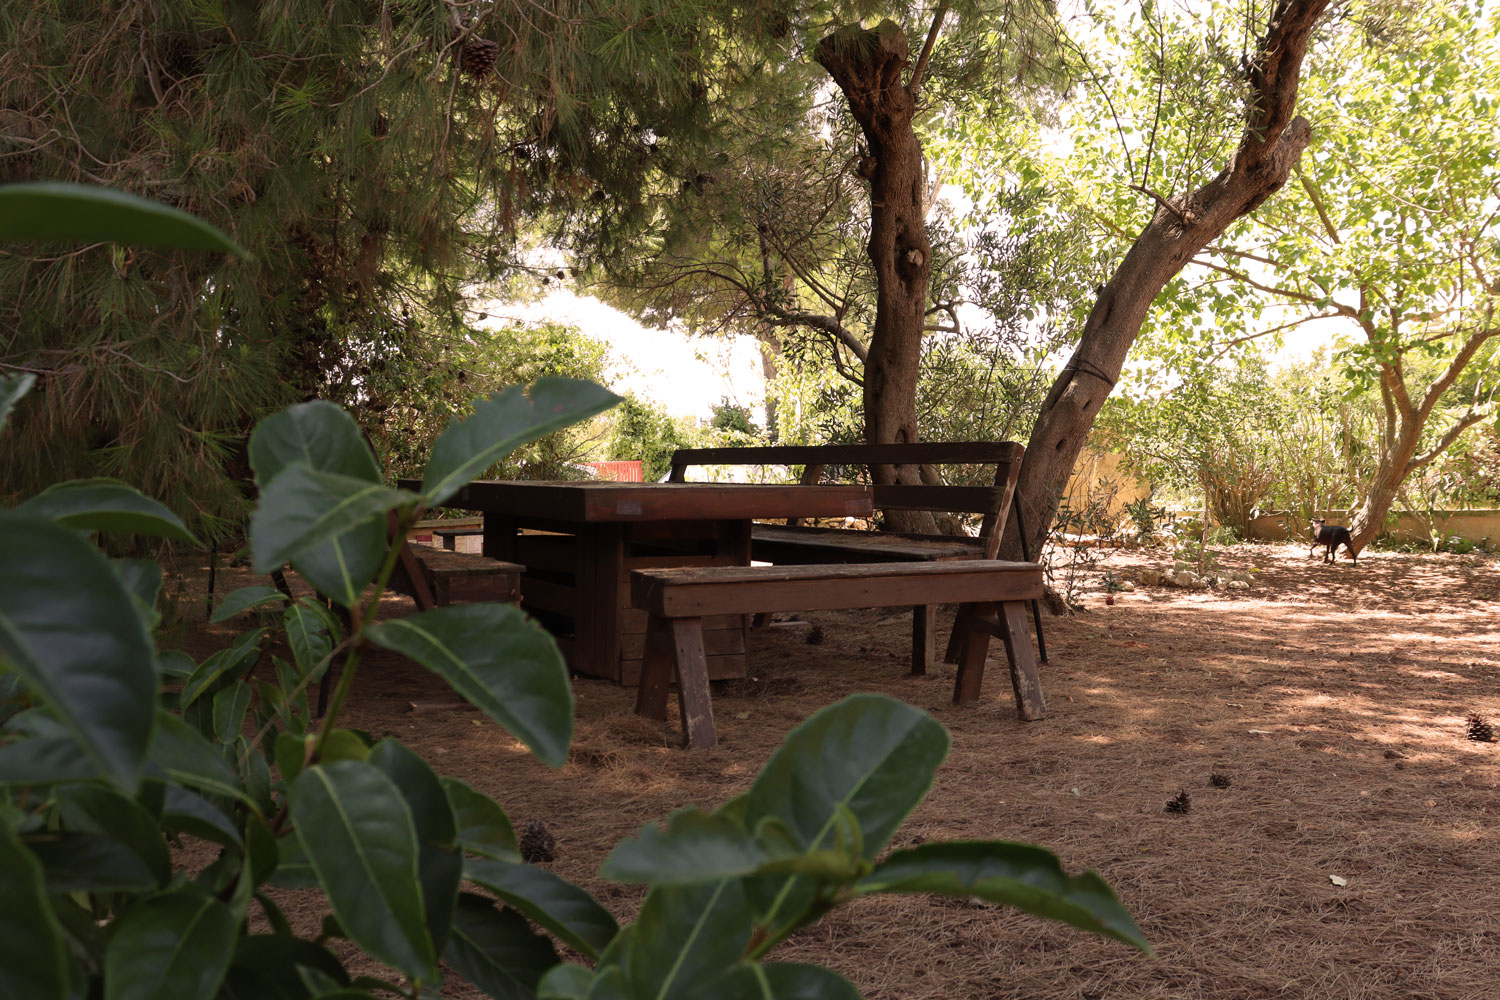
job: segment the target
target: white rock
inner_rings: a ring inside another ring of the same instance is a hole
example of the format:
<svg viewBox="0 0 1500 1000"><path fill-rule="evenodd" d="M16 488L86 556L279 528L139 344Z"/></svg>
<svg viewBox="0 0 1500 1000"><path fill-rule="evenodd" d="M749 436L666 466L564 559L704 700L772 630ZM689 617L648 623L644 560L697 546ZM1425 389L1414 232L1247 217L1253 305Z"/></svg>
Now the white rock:
<svg viewBox="0 0 1500 1000"><path fill-rule="evenodd" d="M1227 584L1227 588L1231 590L1246 591L1250 589L1250 584L1244 580L1234 579Z"/></svg>

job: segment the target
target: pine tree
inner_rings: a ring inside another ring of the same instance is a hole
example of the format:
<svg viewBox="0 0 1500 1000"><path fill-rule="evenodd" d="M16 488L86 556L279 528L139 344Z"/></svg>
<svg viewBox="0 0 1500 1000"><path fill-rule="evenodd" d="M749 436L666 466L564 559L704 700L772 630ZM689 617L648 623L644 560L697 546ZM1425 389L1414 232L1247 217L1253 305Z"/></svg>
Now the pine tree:
<svg viewBox="0 0 1500 1000"><path fill-rule="evenodd" d="M424 408L435 378L459 379L462 369L446 360L466 338L464 292L486 280L526 280L522 245L542 219L585 207L624 222L660 173L648 163L653 142L688 152L702 103L694 38L714 36L701 11L676 5L631 12L596 3L462 5L331 0L219 5L183 0L119 0L106 11L90 0L19 0L0 9L0 183L44 179L103 183L191 211L230 233L255 256L247 262L113 248L17 247L0 254L0 372L36 371L38 388L13 417L0 495L25 496L60 478L115 475L162 499L211 534L243 516L243 438L258 416L289 401L323 395L349 407L368 425L374 412Z"/></svg>

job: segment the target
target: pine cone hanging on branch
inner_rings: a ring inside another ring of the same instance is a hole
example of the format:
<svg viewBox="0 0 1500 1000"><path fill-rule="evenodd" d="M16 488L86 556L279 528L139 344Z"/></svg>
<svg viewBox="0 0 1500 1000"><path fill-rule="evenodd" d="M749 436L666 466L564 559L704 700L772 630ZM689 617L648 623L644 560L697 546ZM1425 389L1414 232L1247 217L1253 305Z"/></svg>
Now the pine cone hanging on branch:
<svg viewBox="0 0 1500 1000"><path fill-rule="evenodd" d="M461 49L460 62L463 72L476 79L483 79L492 72L500 52L500 45L494 41L476 36L472 36L465 40Z"/></svg>

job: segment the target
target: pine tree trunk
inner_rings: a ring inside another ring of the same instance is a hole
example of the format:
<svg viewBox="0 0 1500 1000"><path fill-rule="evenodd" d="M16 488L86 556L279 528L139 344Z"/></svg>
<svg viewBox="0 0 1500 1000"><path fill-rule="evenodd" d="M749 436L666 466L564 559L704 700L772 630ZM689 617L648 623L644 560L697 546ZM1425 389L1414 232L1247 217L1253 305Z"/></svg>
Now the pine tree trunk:
<svg viewBox="0 0 1500 1000"><path fill-rule="evenodd" d="M821 39L815 56L840 86L865 137L868 152L859 170L871 183L872 220L868 252L877 276L877 315L864 369L865 440L870 443L917 442L916 393L930 269L930 244L925 228L925 191L922 147L911 124L916 99L903 80L909 61L908 42L898 26L886 19L873 29L843 30ZM921 472L917 466L880 466L871 470L877 483L921 483ZM924 512L887 512L896 530L935 531L931 515Z"/></svg>
<svg viewBox="0 0 1500 1000"><path fill-rule="evenodd" d="M1112 388L1151 305L1166 283L1236 219L1251 212L1282 186L1312 136L1307 120L1293 115L1301 64L1312 29L1330 0L1279 0L1268 19L1269 26L1250 68L1250 91L1246 127L1231 163L1204 187L1169 198L1161 198L1153 217L1098 296L1073 355L1046 397L1029 439L1017 490L1033 554L1040 552L1060 498L1099 411ZM1002 550L1004 557L1020 559L1020 547L1011 535Z"/></svg>

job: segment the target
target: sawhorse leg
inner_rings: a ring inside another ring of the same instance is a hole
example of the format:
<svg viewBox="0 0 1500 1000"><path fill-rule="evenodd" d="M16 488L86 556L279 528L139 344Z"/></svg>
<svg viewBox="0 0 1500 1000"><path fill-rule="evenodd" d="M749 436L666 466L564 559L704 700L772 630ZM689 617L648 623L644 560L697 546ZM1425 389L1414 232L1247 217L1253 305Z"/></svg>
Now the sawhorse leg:
<svg viewBox="0 0 1500 1000"><path fill-rule="evenodd" d="M709 748L717 744L703 641L702 618L663 619L651 614L648 619L645 647L636 708L636 713L665 720L667 691L675 675L685 745L694 748Z"/></svg>
<svg viewBox="0 0 1500 1000"><path fill-rule="evenodd" d="M1011 601L998 605L991 603L961 606L959 622L964 628L960 639L961 653L953 700L955 704L972 704L978 702L990 635L1001 637L1006 649L1018 715L1024 721L1038 720L1045 715L1045 702L1026 626L1025 602Z"/></svg>

